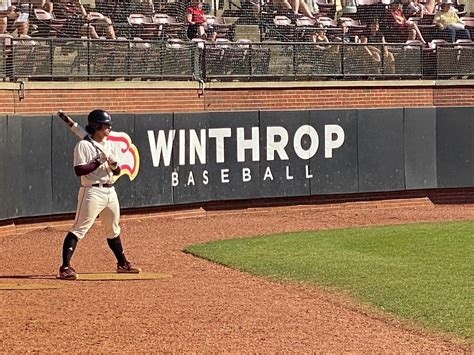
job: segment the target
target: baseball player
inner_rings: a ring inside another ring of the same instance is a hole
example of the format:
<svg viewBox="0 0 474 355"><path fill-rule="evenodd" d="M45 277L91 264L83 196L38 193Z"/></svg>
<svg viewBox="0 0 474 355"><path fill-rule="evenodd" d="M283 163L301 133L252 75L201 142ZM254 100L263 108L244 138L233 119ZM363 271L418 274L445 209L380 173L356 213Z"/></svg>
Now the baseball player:
<svg viewBox="0 0 474 355"><path fill-rule="evenodd" d="M74 169L76 174L81 180L81 185L78 195L78 203L74 225L65 237L62 253L63 262L59 270L58 278L68 280L75 280L78 276L75 270L71 267L70 262L78 242L84 237L91 227L99 214L105 228L107 241L117 260L117 273L140 273L140 269L133 266L125 256L120 237L121 230L119 224L120 212L119 203L113 183L113 175L120 175L120 168L117 161L113 145L106 138L110 134L112 122L111 116L104 110L92 110L88 116L88 124L85 129L89 135L77 143L74 150Z"/></svg>

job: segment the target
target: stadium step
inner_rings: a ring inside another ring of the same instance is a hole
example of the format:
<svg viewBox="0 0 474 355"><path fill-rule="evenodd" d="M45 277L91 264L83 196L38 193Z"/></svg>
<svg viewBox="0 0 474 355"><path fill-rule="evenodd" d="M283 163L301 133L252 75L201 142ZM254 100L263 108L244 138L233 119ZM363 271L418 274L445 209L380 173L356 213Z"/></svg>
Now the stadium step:
<svg viewBox="0 0 474 355"><path fill-rule="evenodd" d="M247 39L258 42L260 41L260 35L259 26L257 25L241 25L237 24L235 28L235 40L242 39Z"/></svg>

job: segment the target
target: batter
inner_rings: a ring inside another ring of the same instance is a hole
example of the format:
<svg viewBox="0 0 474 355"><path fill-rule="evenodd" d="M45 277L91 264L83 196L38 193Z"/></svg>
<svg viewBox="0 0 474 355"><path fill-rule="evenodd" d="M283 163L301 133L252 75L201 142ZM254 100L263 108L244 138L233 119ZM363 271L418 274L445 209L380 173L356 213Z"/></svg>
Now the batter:
<svg viewBox="0 0 474 355"><path fill-rule="evenodd" d="M74 147L74 169L76 174L81 180L81 185L78 195L78 203L74 225L65 237L62 254L63 261L59 271L58 278L68 280L75 280L78 276L70 262L79 240L83 239L93 224L99 214L105 229L108 244L117 259L117 273L140 273L140 269L133 266L125 256L120 237L121 230L119 225L120 215L119 203L113 183L113 175L120 175L120 168L118 164L114 147L107 139L112 127L112 120L110 114L103 110L92 110L88 116L88 124L85 129L89 134Z"/></svg>

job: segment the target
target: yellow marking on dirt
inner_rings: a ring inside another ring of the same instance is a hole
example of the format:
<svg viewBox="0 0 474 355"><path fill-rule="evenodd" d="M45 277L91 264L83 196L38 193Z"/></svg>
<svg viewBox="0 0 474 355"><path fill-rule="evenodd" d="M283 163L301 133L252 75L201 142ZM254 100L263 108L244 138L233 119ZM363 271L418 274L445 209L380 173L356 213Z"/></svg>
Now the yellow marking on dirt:
<svg viewBox="0 0 474 355"><path fill-rule="evenodd" d="M119 273L115 273L109 272L111 273L87 273L85 274L81 273L77 276L79 281L97 281L120 280L149 280L162 279L171 277L171 275L163 273L147 272L143 272L135 274Z"/></svg>

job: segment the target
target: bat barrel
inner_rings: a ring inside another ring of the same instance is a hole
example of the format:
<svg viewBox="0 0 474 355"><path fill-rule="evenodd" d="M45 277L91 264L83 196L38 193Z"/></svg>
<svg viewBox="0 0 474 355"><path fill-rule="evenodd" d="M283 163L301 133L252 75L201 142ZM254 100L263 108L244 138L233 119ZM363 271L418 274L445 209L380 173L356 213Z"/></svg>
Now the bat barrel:
<svg viewBox="0 0 474 355"><path fill-rule="evenodd" d="M67 115L61 110L60 109L57 113L58 116L71 127L74 125L75 121Z"/></svg>

